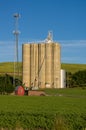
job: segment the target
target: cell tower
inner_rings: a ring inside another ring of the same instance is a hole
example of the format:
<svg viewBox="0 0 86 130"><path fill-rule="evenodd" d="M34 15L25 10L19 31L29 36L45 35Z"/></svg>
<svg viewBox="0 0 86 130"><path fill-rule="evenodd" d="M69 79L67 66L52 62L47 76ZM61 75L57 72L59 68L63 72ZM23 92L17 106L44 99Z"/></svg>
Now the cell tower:
<svg viewBox="0 0 86 130"><path fill-rule="evenodd" d="M19 63L18 50L18 38L19 34L18 25L18 19L20 18L20 14L16 13L12 16L15 18L15 31L14 29L13 33L15 37L15 53L14 66L14 80L15 78L15 74L16 72L19 77ZM14 85L15 87L15 83L14 81Z"/></svg>

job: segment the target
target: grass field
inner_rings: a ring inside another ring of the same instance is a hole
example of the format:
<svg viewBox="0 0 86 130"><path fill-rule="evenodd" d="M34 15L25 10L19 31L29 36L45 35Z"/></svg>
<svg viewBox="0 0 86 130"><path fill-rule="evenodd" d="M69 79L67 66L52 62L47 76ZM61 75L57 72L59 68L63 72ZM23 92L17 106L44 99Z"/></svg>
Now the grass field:
<svg viewBox="0 0 86 130"><path fill-rule="evenodd" d="M17 127L18 127L18 130L85 130L86 128L86 89L82 88L71 88L67 89L48 89L44 90L47 96L22 96L1 95L0 96L0 130L12 130ZM86 65L82 64L63 64L62 63L61 68L64 69L69 72L73 73L80 70L84 70L86 69ZM7 63L0 63L0 73L13 73L14 68L14 64L13 62ZM20 72L22 72L22 63L19 63Z"/></svg>
<svg viewBox="0 0 86 130"><path fill-rule="evenodd" d="M86 70L86 64L68 64L64 63L66 64L62 63L61 66L62 69L64 69L69 72L73 73L80 70ZM14 63L12 62L3 62L5 63L0 63L0 73L9 73L7 72L12 73L14 72ZM22 63L20 62L19 64L20 72L22 72Z"/></svg>
<svg viewBox="0 0 86 130"><path fill-rule="evenodd" d="M44 90L46 94L55 96L58 95L68 96L79 97L86 97L86 87L85 89L83 88L68 88L64 89L44 89Z"/></svg>
<svg viewBox="0 0 86 130"><path fill-rule="evenodd" d="M81 70L82 72L82 70L86 70L86 64L66 64L62 63L61 66L61 68L66 70L68 72L74 73Z"/></svg>
<svg viewBox="0 0 86 130"><path fill-rule="evenodd" d="M15 111L13 112L17 111L20 112L18 111L23 111L23 110L28 112L30 111L34 112L39 111L39 112L43 111L47 112L45 111L49 112L48 110L54 111L54 112L58 110L58 109L60 110L64 108L65 109L67 109L72 110L70 109L73 105L74 108L77 108L77 110L81 110L82 107L84 110L84 105L86 108L86 89L78 88L69 88L67 89L50 89L52 90L48 89L44 90L48 96L42 96L44 97L40 96L41 97L37 96L19 96L1 95L0 98L0 111Z"/></svg>
<svg viewBox="0 0 86 130"><path fill-rule="evenodd" d="M13 73L14 71L14 63L12 62L2 62L4 63L0 63L0 73ZM19 68L20 70L18 71L22 72L22 64L23 63L19 62ZM16 63L15 64L16 66Z"/></svg>
<svg viewBox="0 0 86 130"><path fill-rule="evenodd" d="M78 88L80 89L60 89L55 91L53 90L46 90L46 93L51 94L47 96L12 96L8 95L0 96L0 126L8 128L9 127L13 129L12 127L16 127L16 126L24 128L24 130L66 130L85 130L86 126L86 89L82 89ZM50 96L53 95L55 96Z"/></svg>

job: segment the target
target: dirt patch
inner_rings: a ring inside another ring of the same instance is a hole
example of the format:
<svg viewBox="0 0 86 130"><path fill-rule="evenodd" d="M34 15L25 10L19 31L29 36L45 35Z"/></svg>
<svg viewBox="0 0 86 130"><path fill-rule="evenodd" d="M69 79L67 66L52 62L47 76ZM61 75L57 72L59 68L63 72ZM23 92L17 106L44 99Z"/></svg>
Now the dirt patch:
<svg viewBox="0 0 86 130"><path fill-rule="evenodd" d="M46 96L45 92L41 91L31 90L32 91L28 91L28 95L31 96Z"/></svg>

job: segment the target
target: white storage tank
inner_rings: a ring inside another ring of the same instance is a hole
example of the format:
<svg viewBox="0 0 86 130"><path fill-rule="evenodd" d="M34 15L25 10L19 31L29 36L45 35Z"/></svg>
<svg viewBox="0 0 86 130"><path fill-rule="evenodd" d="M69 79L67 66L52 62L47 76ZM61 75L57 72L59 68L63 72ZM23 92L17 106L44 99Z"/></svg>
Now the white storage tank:
<svg viewBox="0 0 86 130"><path fill-rule="evenodd" d="M61 70L61 88L66 88L66 71L62 69Z"/></svg>

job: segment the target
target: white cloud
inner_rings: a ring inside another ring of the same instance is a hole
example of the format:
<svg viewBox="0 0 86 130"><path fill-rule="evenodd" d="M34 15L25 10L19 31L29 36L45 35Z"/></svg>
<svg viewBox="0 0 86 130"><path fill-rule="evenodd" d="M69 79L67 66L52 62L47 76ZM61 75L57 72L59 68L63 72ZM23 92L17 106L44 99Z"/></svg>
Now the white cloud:
<svg viewBox="0 0 86 130"><path fill-rule="evenodd" d="M79 56L74 57L76 56L73 56L69 57L71 56L67 57L63 56L65 57L61 57L61 62L64 63L64 62L67 63L82 63L86 64L86 60L85 59L84 61L85 57L83 58Z"/></svg>
<svg viewBox="0 0 86 130"><path fill-rule="evenodd" d="M86 51L85 53L86 49L86 40L67 40L62 41L59 41L59 42L61 45L61 60L62 62L71 63L69 62L74 63L86 63ZM13 59L14 61L15 51L15 41L0 41L0 62L3 61L7 61L7 59L12 61ZM22 57L22 43L24 42L20 41L19 41L18 45L19 49L19 58L21 61ZM44 41L40 41L38 42L42 42ZM37 43L37 42L38 41L34 42ZM31 41L30 43L32 43Z"/></svg>
<svg viewBox="0 0 86 130"><path fill-rule="evenodd" d="M65 41L59 41L59 42L62 46L63 47L76 47L74 46L79 47L86 47L86 40L71 40L67 41L63 40Z"/></svg>

